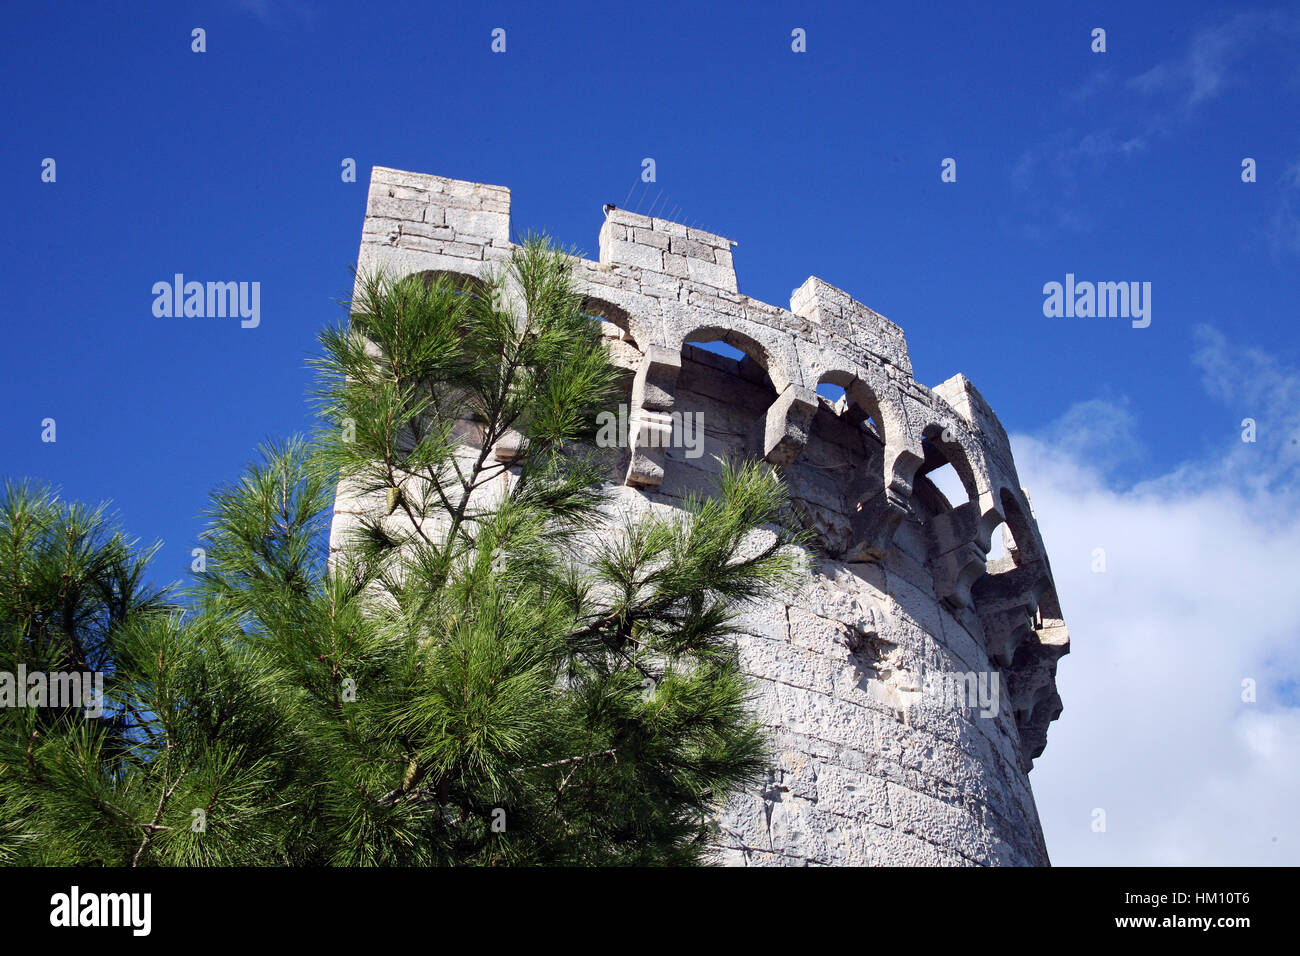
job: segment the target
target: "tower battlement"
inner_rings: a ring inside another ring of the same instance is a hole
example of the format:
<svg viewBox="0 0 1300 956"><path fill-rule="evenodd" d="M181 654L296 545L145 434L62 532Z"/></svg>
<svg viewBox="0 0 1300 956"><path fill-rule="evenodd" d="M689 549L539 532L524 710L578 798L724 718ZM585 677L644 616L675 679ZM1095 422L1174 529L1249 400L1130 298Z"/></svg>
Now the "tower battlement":
<svg viewBox="0 0 1300 956"><path fill-rule="evenodd" d="M714 454L762 457L782 471L800 519L816 534L819 552L809 585L798 599L745 612L739 644L742 660L759 688L756 707L777 740L778 757L767 788L734 801L723 816L718 855L734 863L1047 863L1027 773L1045 746L1048 724L1062 712L1054 674L1069 641L1029 496L1021 489L1005 429L973 384L960 373L931 389L915 381L905 336L898 325L821 279L810 277L792 293L788 310L739 293L731 239L664 220L610 208L600 226L598 261L579 260L575 271L590 312L604 320L613 360L629 372L629 441L610 455L610 484L627 502L674 506L711 484ZM357 270L401 275L449 273L483 279L511 256L510 190L503 187L374 167ZM1002 691L993 713L982 715L931 692L947 675L983 675ZM660 437L675 412L700 414L710 455L698 459ZM342 547L344 532L377 504L340 487L330 547ZM950 500L929 477L951 464L966 500ZM746 356L735 361L693 346L719 340ZM817 392L828 383L844 391L837 402ZM1004 554L991 558L1000 528Z"/></svg>

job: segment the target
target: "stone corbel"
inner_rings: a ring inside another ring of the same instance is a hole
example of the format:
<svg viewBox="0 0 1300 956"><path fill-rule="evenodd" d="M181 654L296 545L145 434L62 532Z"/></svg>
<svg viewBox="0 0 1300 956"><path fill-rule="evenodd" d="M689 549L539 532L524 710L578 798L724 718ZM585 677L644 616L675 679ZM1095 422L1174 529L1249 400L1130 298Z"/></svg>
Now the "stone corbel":
<svg viewBox="0 0 1300 956"><path fill-rule="evenodd" d="M986 649L991 663L1001 667L1009 667L1014 657L1015 651L1024 643L1032 639L1033 631L1030 609L1026 606L1017 606L990 612L980 610L980 617L985 631Z"/></svg>
<svg viewBox="0 0 1300 956"><path fill-rule="evenodd" d="M664 456L671 437L671 412L674 401L674 392L681 365L680 352L661 346L647 346L633 383L629 432L630 462L625 484L633 486L656 486L662 483L664 475Z"/></svg>
<svg viewBox="0 0 1300 956"><path fill-rule="evenodd" d="M627 479L629 485L647 486L661 484L664 476L664 455L671 442L673 424L670 412L641 409L634 411L629 426L629 443L632 450L632 458Z"/></svg>
<svg viewBox="0 0 1300 956"><path fill-rule="evenodd" d="M845 560L878 562L884 559L897 529L909 512L910 484L906 486L897 478L891 485L859 505L857 512L851 517L851 531L854 543L848 550Z"/></svg>
<svg viewBox="0 0 1300 956"><path fill-rule="evenodd" d="M971 587L986 571L986 554L973 541L947 552L934 559L933 566L935 586L938 598L955 611L971 605L972 600Z"/></svg>
<svg viewBox="0 0 1300 956"><path fill-rule="evenodd" d="M911 448L886 444L884 461L893 463L887 471L889 482L883 490L861 502L851 520L851 530L854 542L849 549L845 560L879 562L886 556L898 527L910 511L910 503L913 492L913 477L923 460L922 456Z"/></svg>
<svg viewBox="0 0 1300 956"><path fill-rule="evenodd" d="M935 515L931 522L934 575L938 597L953 609L969 606L972 600L971 587L986 571L986 559L989 546L989 533L978 501L968 501L950 510Z"/></svg>
<svg viewBox="0 0 1300 956"><path fill-rule="evenodd" d="M1048 588L1039 599L1039 620L1035 628L1035 639L1021 645L1015 653L1011 667L1007 671L1007 688L1020 739L1021 770L1028 772L1045 747L1048 725L1060 715L1062 706L1056 686L1057 664L1061 657L1069 652L1069 632L1060 616L1059 604L1053 588Z"/></svg>
<svg viewBox="0 0 1300 956"><path fill-rule="evenodd" d="M513 429L507 429L505 433L499 438L493 448L493 455L495 460L508 464L515 462L522 454L525 449L526 442L522 434Z"/></svg>
<svg viewBox="0 0 1300 956"><path fill-rule="evenodd" d="M1011 666L1017 649L1024 643L1034 638L1034 618L1040 596L1051 584L1045 566L1041 561L1031 561L1006 572L982 577L972 587L973 600L985 631L986 649L991 661L1003 667Z"/></svg>
<svg viewBox="0 0 1300 956"><path fill-rule="evenodd" d="M764 437L764 453L766 461L779 466L786 466L794 462L802 452L809 438L812 420L818 408L818 399L815 391L791 382L767 410Z"/></svg>
<svg viewBox="0 0 1300 956"><path fill-rule="evenodd" d="M1012 666L1007 673L1007 689L1020 737L1022 769L1028 772L1034 759L1042 753L1046 743L1048 725L1060 715L1061 703L1055 684L1057 662L1068 646L1055 643L1052 634L1039 630L1038 639L1022 645L1015 655Z"/></svg>
<svg viewBox="0 0 1300 956"><path fill-rule="evenodd" d="M1023 772L1027 773L1033 768L1033 762L1045 749L1049 724L1060 716L1063 709L1063 703L1054 683L1041 686L1033 703L1027 711L1017 713L1017 726L1020 737L1020 767Z"/></svg>

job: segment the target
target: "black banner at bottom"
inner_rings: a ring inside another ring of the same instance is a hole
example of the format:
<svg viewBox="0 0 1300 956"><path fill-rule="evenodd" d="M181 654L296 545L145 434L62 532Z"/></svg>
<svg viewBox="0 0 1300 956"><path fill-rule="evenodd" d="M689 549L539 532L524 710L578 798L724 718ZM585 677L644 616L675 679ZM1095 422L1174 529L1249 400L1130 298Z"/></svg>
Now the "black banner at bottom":
<svg viewBox="0 0 1300 956"><path fill-rule="evenodd" d="M900 939L914 938L919 927L952 933L966 942L1043 929L1071 938L1116 937L1183 939L1192 934L1228 943L1257 929L1285 930L1290 870L1245 868L1039 869L618 870L528 870L0 869L0 918L9 932L73 936L94 946L97 939L137 942L203 939L217 944L285 937L300 945L344 945L351 940L373 942L432 931L431 943L454 924L473 934L560 932L659 926L659 933L688 919L691 929L716 924L718 936L773 931L772 919L799 921L799 907L807 907L807 926L821 925L830 913L870 922L873 940L897 930Z"/></svg>

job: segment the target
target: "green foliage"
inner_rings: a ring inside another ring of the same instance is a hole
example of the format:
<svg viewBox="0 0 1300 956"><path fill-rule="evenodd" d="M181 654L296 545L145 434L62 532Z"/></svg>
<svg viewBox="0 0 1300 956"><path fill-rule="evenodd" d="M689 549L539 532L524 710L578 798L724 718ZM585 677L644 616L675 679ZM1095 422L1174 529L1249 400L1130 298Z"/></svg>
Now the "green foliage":
<svg viewBox="0 0 1300 956"><path fill-rule="evenodd" d="M322 332L320 436L267 447L240 479L212 494L204 571L197 574L184 612L141 583L148 556L94 513L26 486L7 486L0 508L0 624L5 668L106 670L106 715L89 719L78 709L0 709L0 863L183 865L685 864L699 862L711 835L710 818L726 797L762 774L768 754L730 638L744 602L776 596L799 578L799 536L786 531L783 484L761 461L723 466L717 495L692 501L684 512L615 516L593 449L597 413L619 399L623 381L574 288L571 257L531 238L502 274L483 284L360 276L349 324ZM341 551L326 555L324 535L337 480L381 505L359 516ZM492 454L503 439L517 448L507 462Z"/></svg>

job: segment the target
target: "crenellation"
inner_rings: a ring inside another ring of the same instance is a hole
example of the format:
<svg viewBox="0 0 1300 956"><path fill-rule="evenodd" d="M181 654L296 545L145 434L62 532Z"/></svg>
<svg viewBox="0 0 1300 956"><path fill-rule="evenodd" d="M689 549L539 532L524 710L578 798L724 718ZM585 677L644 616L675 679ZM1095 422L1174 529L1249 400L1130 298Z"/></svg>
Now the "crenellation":
<svg viewBox="0 0 1300 956"><path fill-rule="evenodd" d="M687 238L687 227L661 218L656 218L652 220L653 224L653 228L656 232L664 234L671 237Z"/></svg>
<svg viewBox="0 0 1300 956"><path fill-rule="evenodd" d="M611 359L628 373L629 446L603 451L616 508L680 508L687 494L708 491L718 469L714 455L747 455L767 460L786 480L795 514L817 538L806 587L785 601L747 607L736 623L739 659L755 684L754 712L772 733L774 763L767 780L733 799L720 813L716 858L736 865L1045 865L1048 859L1027 775L1062 707L1054 677L1069 640L1029 496L1020 486L1006 431L980 392L960 373L931 389L915 381L903 329L841 290L813 276L792 292L788 310L738 292L732 239L666 220L607 207L598 237L599 259L574 262L587 310L606 319ZM509 189L375 167L372 176L357 271L402 275L447 272L484 279L511 255ZM989 715L934 695L930 682L952 673L998 681L998 706ZM336 552L380 496L340 486L329 547ZM677 413L702 416L706 455L692 457L670 443ZM927 476L950 463L969 499L949 502ZM690 345L717 339L746 353L739 362ZM987 558L999 525L1011 544L1000 563ZM507 436L492 453L507 465L519 447ZM817 394L824 383L845 389L838 401Z"/></svg>
<svg viewBox="0 0 1300 956"><path fill-rule="evenodd" d="M958 373L932 390L938 395L966 421L986 436L999 449L1009 449L1009 440L998 418L982 395L964 374Z"/></svg>

